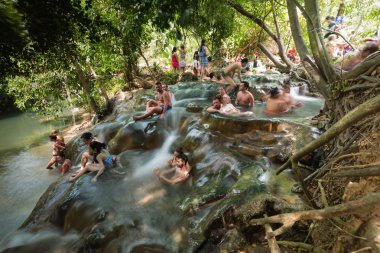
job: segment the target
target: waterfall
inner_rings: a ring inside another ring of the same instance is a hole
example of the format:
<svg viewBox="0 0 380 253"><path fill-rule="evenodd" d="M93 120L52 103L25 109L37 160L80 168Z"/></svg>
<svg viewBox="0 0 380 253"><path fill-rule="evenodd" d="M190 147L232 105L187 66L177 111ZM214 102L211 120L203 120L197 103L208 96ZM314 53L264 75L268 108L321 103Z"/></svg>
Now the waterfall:
<svg viewBox="0 0 380 253"><path fill-rule="evenodd" d="M133 177L140 177L144 175L153 175L153 169L158 168L162 168L166 166L168 161L171 157L171 147L178 137L178 130L180 126L181 118L184 108L173 108L171 111L167 112L162 122L163 123L162 127L163 127L165 141L159 149L152 153L151 158L148 162L144 161L145 163L138 167Z"/></svg>
<svg viewBox="0 0 380 253"><path fill-rule="evenodd" d="M153 153L151 159L136 170L136 173L132 176L135 177L140 177L146 175L153 175L153 169L157 168L161 168L167 165L167 161L171 158L170 148L174 142L177 138L177 133L178 132L174 131L167 136L166 137L165 141L162 146L158 150Z"/></svg>
<svg viewBox="0 0 380 253"><path fill-rule="evenodd" d="M290 91L290 95L297 101L320 101L320 98L311 97L302 95L300 95L300 87L296 87L291 87ZM301 88L305 89L305 91L307 90L303 87Z"/></svg>

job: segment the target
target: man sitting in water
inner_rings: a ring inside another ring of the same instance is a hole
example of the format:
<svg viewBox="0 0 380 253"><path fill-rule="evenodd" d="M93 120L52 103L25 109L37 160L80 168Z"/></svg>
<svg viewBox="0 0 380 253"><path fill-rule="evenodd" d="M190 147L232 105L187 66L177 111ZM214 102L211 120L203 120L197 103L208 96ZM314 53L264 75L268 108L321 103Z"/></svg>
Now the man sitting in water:
<svg viewBox="0 0 380 253"><path fill-rule="evenodd" d="M136 115L132 118L136 121L144 119L152 116L155 114L160 114L162 119L167 111L172 109L172 102L170 96L168 92L164 90L160 82L156 82L156 88L157 92L162 99L157 102L153 107L148 107L146 112L142 115L138 116Z"/></svg>
<svg viewBox="0 0 380 253"><path fill-rule="evenodd" d="M207 112L211 113L215 113L220 111L221 107L222 99L222 95L219 94L217 95L213 98L212 107L211 105L208 109L207 107Z"/></svg>
<svg viewBox="0 0 380 253"><path fill-rule="evenodd" d="M284 99L278 87L277 87L270 89L270 95L267 100L266 102L266 106L265 113L268 114L273 115L280 114L288 112L290 107L288 105Z"/></svg>
<svg viewBox="0 0 380 253"><path fill-rule="evenodd" d="M154 172L159 178L161 181L167 184L172 185L180 183L186 181L190 175L189 173L188 158L183 152L181 155L180 153L176 159L175 158L175 163L176 163L174 168L168 170L162 171L158 168L155 169ZM170 178L163 176L172 172L174 172L174 175Z"/></svg>
<svg viewBox="0 0 380 253"><path fill-rule="evenodd" d="M228 88L228 92L232 91L236 86L236 85L233 79L234 74L235 74L236 72L241 83L242 82L241 73L242 68L245 68L248 63L248 59L246 57L239 62L232 63L227 66L222 73L222 77L224 78L226 82L230 84L230 87Z"/></svg>
<svg viewBox="0 0 380 253"><path fill-rule="evenodd" d="M249 85L249 83L245 81L242 81L239 87L239 92L237 93L237 97L235 103L235 104L243 109L249 109L253 107L254 103L254 98L252 94L248 91Z"/></svg>
<svg viewBox="0 0 380 253"><path fill-rule="evenodd" d="M290 108L297 108L303 105L303 101L295 102L293 98L290 93L290 80L286 80L284 83L284 85L282 91L282 95L283 99L287 104Z"/></svg>

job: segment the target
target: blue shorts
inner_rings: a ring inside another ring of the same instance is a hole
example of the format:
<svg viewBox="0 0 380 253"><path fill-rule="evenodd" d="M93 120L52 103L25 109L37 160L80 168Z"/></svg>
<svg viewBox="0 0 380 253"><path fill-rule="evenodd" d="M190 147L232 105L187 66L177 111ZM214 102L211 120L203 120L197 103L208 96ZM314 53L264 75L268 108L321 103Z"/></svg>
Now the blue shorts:
<svg viewBox="0 0 380 253"><path fill-rule="evenodd" d="M113 167L113 159L112 155L109 155L103 162L103 163L106 168L110 168Z"/></svg>
<svg viewBox="0 0 380 253"><path fill-rule="evenodd" d="M167 111L171 110L172 108L172 106L167 106ZM163 111L165 106L164 105L159 106L162 108Z"/></svg>

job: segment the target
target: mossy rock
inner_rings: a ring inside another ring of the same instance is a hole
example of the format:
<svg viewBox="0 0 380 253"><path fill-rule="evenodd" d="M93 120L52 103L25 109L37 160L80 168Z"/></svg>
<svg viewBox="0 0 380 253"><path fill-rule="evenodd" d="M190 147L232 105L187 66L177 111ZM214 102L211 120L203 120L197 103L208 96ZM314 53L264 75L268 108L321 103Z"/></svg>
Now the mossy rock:
<svg viewBox="0 0 380 253"><path fill-rule="evenodd" d="M186 111L188 112L197 113L202 112L204 108L203 107L203 106L198 105L194 103L189 103L186 107Z"/></svg>
<svg viewBox="0 0 380 253"><path fill-rule="evenodd" d="M193 74L189 72L184 72L186 73L183 73L180 80L181 82L185 82L198 81L198 76Z"/></svg>

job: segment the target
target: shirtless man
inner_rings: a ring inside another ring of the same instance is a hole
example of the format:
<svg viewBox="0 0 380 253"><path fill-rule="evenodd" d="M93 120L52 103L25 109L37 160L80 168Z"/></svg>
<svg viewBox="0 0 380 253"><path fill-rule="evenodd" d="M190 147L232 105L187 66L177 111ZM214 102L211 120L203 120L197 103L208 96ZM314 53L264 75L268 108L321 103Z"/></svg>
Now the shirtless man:
<svg viewBox="0 0 380 253"><path fill-rule="evenodd" d="M266 106L265 113L271 115L275 115L284 113L288 112L290 107L288 105L285 100L284 100L280 91L277 87L270 89L270 95L266 102Z"/></svg>
<svg viewBox="0 0 380 253"><path fill-rule="evenodd" d="M287 104L290 108L297 108L303 105L303 101L295 102L293 98L290 93L290 85L288 80L286 84L285 82L283 89L282 90L282 95L283 99Z"/></svg>
<svg viewBox="0 0 380 253"><path fill-rule="evenodd" d="M230 84L230 87L229 87L227 92L229 92L233 90L236 86L236 85L233 79L234 74L237 72L240 82L242 82L241 73L242 68L245 68L248 63L248 59L246 57L239 62L232 63L227 66L222 73L222 75L226 82Z"/></svg>
<svg viewBox="0 0 380 253"><path fill-rule="evenodd" d="M207 112L211 113L215 113L220 111L221 106L222 102L222 95L219 94L217 95L213 98L212 107L211 105L208 109L207 107Z"/></svg>
<svg viewBox="0 0 380 253"><path fill-rule="evenodd" d="M146 112L148 112L148 109L151 107L155 107L160 105L164 103L163 102L162 92L160 93L157 89L158 86L161 85L161 82L157 82L156 85L157 94L156 95L157 100L152 100L152 99L147 102L146 108ZM163 89L165 89L164 86L166 85L163 85ZM165 90L168 91L168 89ZM167 85L166 86L167 88Z"/></svg>
<svg viewBox="0 0 380 253"><path fill-rule="evenodd" d="M167 84L163 84L165 85L162 85L164 91L168 92L168 93L172 102L173 99L173 94L170 92Z"/></svg>
<svg viewBox="0 0 380 253"><path fill-rule="evenodd" d="M237 97L235 102L236 106L238 106L244 109L247 109L253 107L254 103L254 98L252 94L248 91L249 85L249 83L245 81L242 81L239 87L239 92L237 93Z"/></svg>
<svg viewBox="0 0 380 253"><path fill-rule="evenodd" d="M162 171L158 168L155 169L154 172L159 178L161 181L167 184L172 185L186 181L190 175L189 172L190 172L188 164L188 157L184 154L182 153L177 157L175 167L171 169L163 171ZM163 176L172 172L174 172L174 175L170 178Z"/></svg>
<svg viewBox="0 0 380 253"><path fill-rule="evenodd" d="M157 104L153 107L149 107L146 112L142 115L138 116L136 115L132 118L136 121L144 119L152 116L155 114L160 114L162 119L167 111L172 109L172 102L169 93L163 89L163 88L160 82L156 83L156 89L159 94L159 97L163 98L161 103L160 99Z"/></svg>

